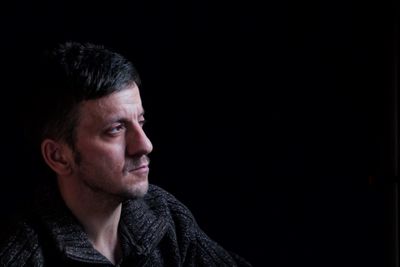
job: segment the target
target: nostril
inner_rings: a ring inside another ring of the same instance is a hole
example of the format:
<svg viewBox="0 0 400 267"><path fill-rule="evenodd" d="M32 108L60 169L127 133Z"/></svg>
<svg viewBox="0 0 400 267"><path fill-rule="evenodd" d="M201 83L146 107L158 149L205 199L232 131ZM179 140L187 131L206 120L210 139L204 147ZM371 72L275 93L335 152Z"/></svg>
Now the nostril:
<svg viewBox="0 0 400 267"><path fill-rule="evenodd" d="M130 156L133 156L143 154L148 154L153 150L153 146L150 140L141 128L140 129L140 130L133 131L132 130L130 134L127 134L126 139L127 137L126 144L126 154Z"/></svg>

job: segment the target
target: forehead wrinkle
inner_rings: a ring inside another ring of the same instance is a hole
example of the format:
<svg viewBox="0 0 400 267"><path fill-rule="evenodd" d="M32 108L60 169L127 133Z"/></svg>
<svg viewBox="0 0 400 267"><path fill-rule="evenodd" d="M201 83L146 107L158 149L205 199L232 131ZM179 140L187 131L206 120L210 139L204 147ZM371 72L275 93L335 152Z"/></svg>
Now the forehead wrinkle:
<svg viewBox="0 0 400 267"><path fill-rule="evenodd" d="M109 123L114 122L121 120L126 120L128 121L133 119L137 119L142 116L143 116L144 112L143 108L142 108L141 104L127 103L126 104L122 103L116 107L111 105L110 106L101 102L97 102L99 103L95 103L94 108L90 110L87 118L95 120L99 122Z"/></svg>
<svg viewBox="0 0 400 267"><path fill-rule="evenodd" d="M116 92L102 98L94 100L89 100L82 103L82 107L86 107L84 111L86 113L84 117L89 120L90 124L90 119L100 120L102 121L107 120L107 121L125 118L126 119L130 119L137 118L143 115L144 111L143 109L139 91L137 87L133 87L128 89Z"/></svg>

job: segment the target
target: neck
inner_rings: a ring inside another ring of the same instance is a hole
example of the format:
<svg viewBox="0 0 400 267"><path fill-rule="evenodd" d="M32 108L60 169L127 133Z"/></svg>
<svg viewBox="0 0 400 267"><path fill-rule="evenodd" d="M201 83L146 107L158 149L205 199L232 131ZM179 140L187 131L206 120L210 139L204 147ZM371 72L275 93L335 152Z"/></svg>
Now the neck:
<svg viewBox="0 0 400 267"><path fill-rule="evenodd" d="M120 257L121 252L118 235L118 228L122 206L121 201L106 195L100 192L96 192L90 188L83 185L71 184L65 184L62 179L59 178L59 187L61 195L68 207L83 226L84 230L88 234L89 240L92 243L93 247L106 257L114 264L117 262Z"/></svg>

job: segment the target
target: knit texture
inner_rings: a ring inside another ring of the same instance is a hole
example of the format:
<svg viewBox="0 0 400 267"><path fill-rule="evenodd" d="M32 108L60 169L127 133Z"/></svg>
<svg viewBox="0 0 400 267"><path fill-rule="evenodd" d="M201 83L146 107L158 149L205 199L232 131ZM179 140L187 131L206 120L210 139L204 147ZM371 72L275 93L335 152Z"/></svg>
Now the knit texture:
<svg viewBox="0 0 400 267"><path fill-rule="evenodd" d="M166 191L154 185L150 185L149 191L143 199L128 200L123 203L119 231L123 254L123 258L117 266L177 266L251 266L248 262L236 254L228 251L212 240L200 229L188 208ZM56 190L47 190L36 206L37 207L27 219L17 225L15 230L3 241L0 250L0 266L113 266L109 260L93 248L83 228L65 205Z"/></svg>

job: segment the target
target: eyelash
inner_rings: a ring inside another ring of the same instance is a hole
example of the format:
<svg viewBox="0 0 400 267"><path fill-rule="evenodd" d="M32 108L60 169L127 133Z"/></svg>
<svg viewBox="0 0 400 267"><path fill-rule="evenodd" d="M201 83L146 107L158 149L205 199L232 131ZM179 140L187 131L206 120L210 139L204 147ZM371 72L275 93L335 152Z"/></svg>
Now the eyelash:
<svg viewBox="0 0 400 267"><path fill-rule="evenodd" d="M110 135L114 135L120 132L124 129L126 128L126 127L124 123L121 123L116 126L111 128L107 131ZM140 121L139 122L140 125L143 129L143 127L146 122L146 120L142 120ZM113 131L116 130L115 132Z"/></svg>
<svg viewBox="0 0 400 267"><path fill-rule="evenodd" d="M114 135L112 134L116 134L118 133L124 129L125 129L125 125L124 124L120 124L116 126L109 129L108 132L109 134Z"/></svg>

